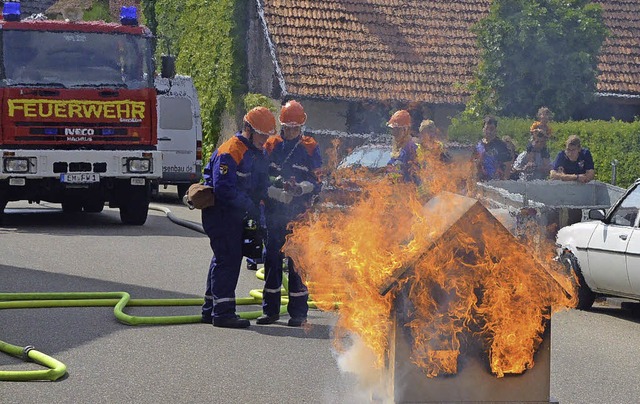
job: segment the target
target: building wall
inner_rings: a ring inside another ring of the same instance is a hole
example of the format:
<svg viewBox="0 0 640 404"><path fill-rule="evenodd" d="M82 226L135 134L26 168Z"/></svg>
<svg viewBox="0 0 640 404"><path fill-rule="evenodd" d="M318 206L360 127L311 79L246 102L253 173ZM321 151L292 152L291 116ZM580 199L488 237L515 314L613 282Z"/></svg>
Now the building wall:
<svg viewBox="0 0 640 404"><path fill-rule="evenodd" d="M249 7L249 12L247 36L247 84L249 92L263 94L270 97L278 98L280 91L276 76L275 69L262 24L257 11L256 7Z"/></svg>

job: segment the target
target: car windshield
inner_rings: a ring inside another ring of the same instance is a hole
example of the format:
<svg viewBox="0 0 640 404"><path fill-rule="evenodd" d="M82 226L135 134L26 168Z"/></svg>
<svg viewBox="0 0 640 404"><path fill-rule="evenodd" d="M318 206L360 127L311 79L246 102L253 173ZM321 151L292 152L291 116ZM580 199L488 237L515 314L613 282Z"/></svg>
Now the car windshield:
<svg viewBox="0 0 640 404"><path fill-rule="evenodd" d="M611 224L626 226L634 226L640 207L640 187L636 186L633 190L629 192L622 202L615 209L611 214L609 220Z"/></svg>
<svg viewBox="0 0 640 404"><path fill-rule="evenodd" d="M71 88L76 87L92 87L111 86L136 89L152 86L153 76L149 38L126 34L71 32L28 31L18 30L3 30L2 35L2 78L5 86L46 86Z"/></svg>
<svg viewBox="0 0 640 404"><path fill-rule="evenodd" d="M373 169L383 167L389 162L391 154L391 145L365 145L357 148L343 159L343 161L339 164L338 168L355 167L364 167Z"/></svg>

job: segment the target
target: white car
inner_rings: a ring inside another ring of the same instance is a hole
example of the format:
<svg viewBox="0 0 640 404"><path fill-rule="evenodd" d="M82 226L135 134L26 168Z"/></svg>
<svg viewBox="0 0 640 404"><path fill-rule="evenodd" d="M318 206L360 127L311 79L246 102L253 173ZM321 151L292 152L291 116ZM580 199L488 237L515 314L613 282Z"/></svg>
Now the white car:
<svg viewBox="0 0 640 404"><path fill-rule="evenodd" d="M640 230L639 226L640 194L640 179L636 181L606 213L601 208L589 211L589 221L581 222L560 229L556 238L556 244L559 260L576 274L580 284L578 294L578 309L589 310L597 296L614 296L640 300Z"/></svg>

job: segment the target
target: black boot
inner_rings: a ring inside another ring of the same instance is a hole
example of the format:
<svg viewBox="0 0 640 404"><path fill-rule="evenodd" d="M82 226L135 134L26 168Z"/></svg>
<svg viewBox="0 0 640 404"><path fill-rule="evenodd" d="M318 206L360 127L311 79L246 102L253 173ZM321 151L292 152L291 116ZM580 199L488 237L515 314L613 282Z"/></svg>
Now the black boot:
<svg viewBox="0 0 640 404"><path fill-rule="evenodd" d="M247 259L246 266L247 270L256 271L257 269L257 264L254 262L248 261Z"/></svg>
<svg viewBox="0 0 640 404"><path fill-rule="evenodd" d="M307 318L305 317L292 317L288 320L288 324L287 325L291 327L299 327L307 323Z"/></svg>
<svg viewBox="0 0 640 404"><path fill-rule="evenodd" d="M249 320L243 319L238 316L233 317L213 317L213 324L215 327L232 328L246 328L250 326Z"/></svg>
<svg viewBox="0 0 640 404"><path fill-rule="evenodd" d="M271 324L272 324L279 320L279 314L272 315L268 315L264 314L256 319L256 324L264 325Z"/></svg>
<svg viewBox="0 0 640 404"><path fill-rule="evenodd" d="M211 324L212 324L213 319L211 315L202 314L201 321L202 323Z"/></svg>

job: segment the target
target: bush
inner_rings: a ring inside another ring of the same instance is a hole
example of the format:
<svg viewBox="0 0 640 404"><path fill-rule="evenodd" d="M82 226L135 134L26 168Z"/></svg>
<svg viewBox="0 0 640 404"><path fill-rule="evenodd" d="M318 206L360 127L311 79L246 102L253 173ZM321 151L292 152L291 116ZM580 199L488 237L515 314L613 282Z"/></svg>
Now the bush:
<svg viewBox="0 0 640 404"><path fill-rule="evenodd" d="M564 145L567 137L574 134L580 137L583 147L589 148L593 156L596 174L596 179L605 182L611 182L612 170L612 161L617 159L617 185L627 187L640 176L640 167L638 163L640 159L640 120L629 123L615 120L607 121L582 121L552 122L550 125L553 131L552 137L548 144L552 161L558 152L564 149ZM475 144L482 136L482 119L453 118L448 131L449 139L455 141ZM519 151L523 151L529 140L529 130L532 120L519 118L498 118L498 130L499 136L509 135L514 141Z"/></svg>
<svg viewBox="0 0 640 404"><path fill-rule="evenodd" d="M240 105L240 96L245 90L243 86L244 56L244 29L242 21L249 3L230 0L208 1L190 0L157 0L153 2L147 0L148 8L153 8L151 21L157 22L157 32L161 40L156 52L156 58L162 52L166 51L166 41L170 43L171 51L176 57L176 69L178 73L192 76L200 99L203 123L203 153L208 156L217 142L221 129L221 117L226 109L232 116Z"/></svg>
<svg viewBox="0 0 640 404"><path fill-rule="evenodd" d="M245 95L243 100L244 110L247 111L259 106L265 107L275 114L278 110L271 99L261 94L255 93L249 93Z"/></svg>

